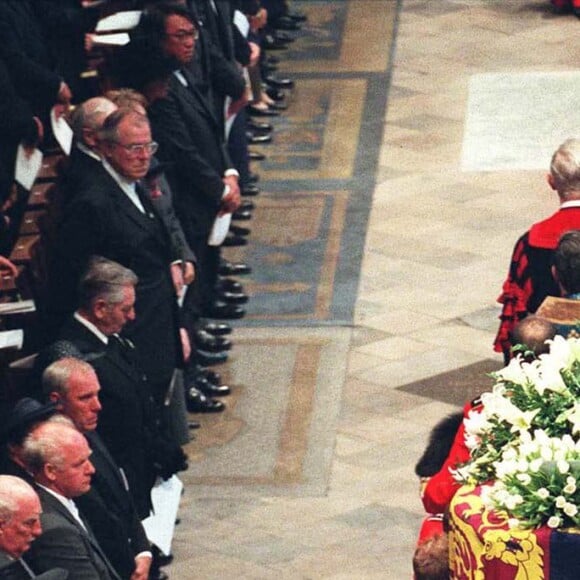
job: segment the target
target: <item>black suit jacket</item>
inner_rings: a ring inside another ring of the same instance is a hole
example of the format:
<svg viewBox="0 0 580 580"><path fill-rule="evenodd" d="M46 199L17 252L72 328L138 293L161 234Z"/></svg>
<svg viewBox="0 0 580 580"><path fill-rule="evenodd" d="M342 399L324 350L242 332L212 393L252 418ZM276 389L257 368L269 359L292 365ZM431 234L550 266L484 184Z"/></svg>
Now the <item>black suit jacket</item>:
<svg viewBox="0 0 580 580"><path fill-rule="evenodd" d="M69 578L76 580L121 580L119 575L115 571L91 532L84 529L61 502L45 490L37 486L36 491L40 499L42 508L41 521L43 532L32 544L24 559L36 573L47 571L55 567L60 567L69 571Z"/></svg>
<svg viewBox="0 0 580 580"><path fill-rule="evenodd" d="M142 368L152 383L168 385L175 367L181 365L181 351L179 333L179 314L170 269L171 262L179 258L174 252L169 236L163 223L150 203L145 200L147 214L141 213L102 165L95 165L85 186L79 190L65 207L55 242L49 274L48 310L63 321L76 309L76 287L91 255L100 255L117 262L134 271L139 279L136 289L136 320L125 327L125 332L137 346Z"/></svg>
<svg viewBox="0 0 580 580"><path fill-rule="evenodd" d="M135 563L135 556L139 553L150 549L150 545L128 489L115 462L97 433L86 433L86 437L92 452L91 461L96 471L93 476L90 491L76 500L77 505L90 526L100 545L121 578L129 578L134 571Z"/></svg>
<svg viewBox="0 0 580 580"><path fill-rule="evenodd" d="M171 78L168 98L157 100L148 110L154 137L160 143L159 156L161 160L171 163L167 171L167 177L173 192L176 209L186 235L190 240L194 237L207 237L219 209L224 189L223 177L226 170L233 167L224 144L221 127L208 102L195 87L195 81L187 71L182 71L189 85L185 88L175 76Z"/></svg>
<svg viewBox="0 0 580 580"><path fill-rule="evenodd" d="M68 571L58 568L37 575L26 566L21 559L14 560L8 557L4 552L0 551L0 580L28 580L31 578L36 578L40 580L66 580L69 576Z"/></svg>
<svg viewBox="0 0 580 580"><path fill-rule="evenodd" d="M147 380L137 367L136 360L128 360L113 352L87 328L71 317L62 329L59 338L71 342L85 355L89 355L88 360L95 369L101 386L99 396L102 406L97 429L105 444L115 461L125 472L139 517L143 519L148 516L151 508L150 494L156 478L151 452L154 441L160 437L160 423Z"/></svg>

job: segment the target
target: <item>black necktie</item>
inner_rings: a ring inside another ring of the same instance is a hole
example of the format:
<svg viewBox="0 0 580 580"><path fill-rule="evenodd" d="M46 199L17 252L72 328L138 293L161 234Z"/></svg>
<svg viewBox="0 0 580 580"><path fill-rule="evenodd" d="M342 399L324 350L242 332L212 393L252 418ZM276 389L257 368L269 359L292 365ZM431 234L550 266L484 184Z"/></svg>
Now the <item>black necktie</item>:
<svg viewBox="0 0 580 580"><path fill-rule="evenodd" d="M142 185L138 181L135 184L135 191L140 201L145 213L149 218L155 218L153 211L152 204L149 198L148 194Z"/></svg>

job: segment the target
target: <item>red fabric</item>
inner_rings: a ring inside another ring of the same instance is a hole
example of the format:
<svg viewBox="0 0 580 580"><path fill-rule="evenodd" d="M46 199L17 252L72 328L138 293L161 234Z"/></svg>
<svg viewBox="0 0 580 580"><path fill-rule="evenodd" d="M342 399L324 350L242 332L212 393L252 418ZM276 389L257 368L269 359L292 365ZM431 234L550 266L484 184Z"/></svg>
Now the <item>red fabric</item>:
<svg viewBox="0 0 580 580"><path fill-rule="evenodd" d="M555 249L562 234L568 231L580 228L580 208L575 207L561 209L550 217L533 225L527 234L523 235L517 242L514 249L507 278L503 285L502 292L497 301L503 305L500 317L500 325L494 343L494 351L499 352L509 353L511 348L510 335L517 323L528 314L528 302L534 292L533 282L530 275L529 252L528 247L550 250Z"/></svg>
<svg viewBox="0 0 580 580"><path fill-rule="evenodd" d="M420 531L418 540L418 544L436 535L445 533L443 522L443 514L430 514L423 520Z"/></svg>
<svg viewBox="0 0 580 580"><path fill-rule="evenodd" d="M547 219L537 223L532 226L529 231L529 242L531 246L555 250L562 234L568 231L580 228L580 208L577 207L563 208Z"/></svg>
<svg viewBox="0 0 580 580"><path fill-rule="evenodd" d="M454 494L460 486L455 480L451 474L451 469L455 469L458 465L466 462L470 457L470 453L465 444L465 430L464 423L462 422L455 436L454 441L447 458L439 472L429 479L423 491L421 498L425 509L428 513L435 514L445 512ZM472 403L467 403L464 408L464 419L473 407Z"/></svg>
<svg viewBox="0 0 580 580"><path fill-rule="evenodd" d="M487 510L480 499L481 487L466 486L460 489L454 497L450 507L450 529L449 538L451 579L456 580L472 580L476 578L489 578L495 580L513 580L517 579L540 580L563 580L563 577L550 577L550 549L551 529L543 527L536 530L510 529L505 513ZM577 578L573 575L567 578Z"/></svg>

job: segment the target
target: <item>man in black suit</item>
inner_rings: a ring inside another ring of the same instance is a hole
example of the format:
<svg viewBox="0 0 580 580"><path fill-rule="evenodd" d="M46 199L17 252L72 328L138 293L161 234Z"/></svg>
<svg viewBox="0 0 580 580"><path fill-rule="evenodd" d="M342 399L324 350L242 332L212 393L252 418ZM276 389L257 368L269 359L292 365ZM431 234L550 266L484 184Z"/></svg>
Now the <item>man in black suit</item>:
<svg viewBox="0 0 580 580"><path fill-rule="evenodd" d="M89 364L79 359L64 358L51 364L43 373L43 389L47 398L55 403L58 410L72 421L77 429L85 435L92 453L90 458L95 470L90 491L77 499L79 508L88 521L104 552L121 577L136 580L147 580L152 560L151 549L131 495L133 483L118 466L105 444L96 432L101 406L99 395L101 389L96 373ZM124 445L131 447L132 443L129 439ZM129 449L133 453L138 453L139 449ZM143 491L150 494L150 487Z"/></svg>
<svg viewBox="0 0 580 580"><path fill-rule="evenodd" d="M25 555L25 559L32 569L38 572L46 571L57 566L68 570L70 577L76 580L121 580L112 566L92 532L87 522L81 517L74 499L88 492L95 469L90 460L91 451L84 436L71 425L48 421L34 428L24 442L21 451L21 456L28 471L33 475L42 508L41 521L43 531Z"/></svg>
<svg viewBox="0 0 580 580"><path fill-rule="evenodd" d="M136 289L135 320L125 328L125 333L136 345L141 367L149 379L156 402L160 407L163 403L175 369L190 355L188 334L180 326L178 307L171 272L171 264L178 260L166 229L138 181L148 173L151 157L157 149L157 144L153 142L147 118L132 111L118 110L108 116L102 128L102 145L105 159L91 171L91 178L66 206L58 231L49 277L52 297L58 299L58 304L52 306L56 311L72 313L77 307L76 287L91 255L100 255L116 261L133 270L139 279Z"/></svg>
<svg viewBox="0 0 580 580"><path fill-rule="evenodd" d="M31 578L36 578L44 580L65 580L68 576L68 572L63 569L55 569L37 576L22 559L22 555L28 550L31 544L42 532L40 521L41 506L37 495L32 487L22 479L9 475L0 475L0 580L27 580Z"/></svg>
<svg viewBox="0 0 580 580"><path fill-rule="evenodd" d="M169 5L152 9L142 18L141 27L149 33L166 56L174 58L179 65L171 77L168 97L154 101L148 109L154 135L160 144L159 159L173 163L168 169L167 176L173 192L177 211L189 243L197 255L200 266L197 289L198 295L190 307L198 307L201 315L211 318L237 318L243 316L244 310L236 305L215 299L219 264L219 246L210 246L207 241L217 214L233 212L240 206L241 200L237 172L230 161L224 141L221 123L216 117L212 106L198 89L196 79L190 74L189 65L193 58L198 31L190 13L184 7Z"/></svg>
<svg viewBox="0 0 580 580"><path fill-rule="evenodd" d="M79 308L61 330L60 338L74 344L96 371L100 388L99 420L96 428L112 456L125 473L141 519L148 517L151 507L151 491L157 476L168 478L186 465L185 457L180 446L171 438L166 419L162 417L152 398L149 382L139 366L136 349L132 343L119 335L126 323L134 319L135 289L137 278L133 272L112 261L97 257L92 259L79 287ZM52 400L68 398L66 391L58 384L50 384ZM44 374L45 394L48 395L46 380L47 369Z"/></svg>

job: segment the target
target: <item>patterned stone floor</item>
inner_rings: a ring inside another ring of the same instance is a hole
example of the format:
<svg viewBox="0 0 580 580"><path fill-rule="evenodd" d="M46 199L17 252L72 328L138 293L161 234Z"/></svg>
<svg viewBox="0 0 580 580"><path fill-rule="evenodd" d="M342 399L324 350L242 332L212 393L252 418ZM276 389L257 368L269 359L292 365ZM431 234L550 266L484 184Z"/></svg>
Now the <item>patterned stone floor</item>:
<svg viewBox="0 0 580 580"><path fill-rule="evenodd" d="M350 330L347 364L328 487L324 493L298 496L224 496L216 485L215 495L198 499L190 486L185 489L174 547L176 561L167 570L174 579L331 579L335 580L400 579L411 578L411 557L422 512L413 468L433 423L462 403L461 378L469 377L465 398L469 398L480 370L485 385L485 372L501 361L491 350L498 311L494 302L502 284L514 240L531 222L553 211L557 202L545 183L543 169L462 170L462 160L470 84L473 75L575 71L577 67L574 39L580 28L576 17L551 15L548 0L401 0L397 32L397 45L386 117L382 144L356 307L355 321ZM521 111L519 142L536 139L530 123L535 111ZM386 3L379 0L361 2L361 18L371 18ZM546 86L543 101L558 102L559 95ZM578 115L578 103L569 101L570 116ZM246 328L244 341L262 330Z"/></svg>

